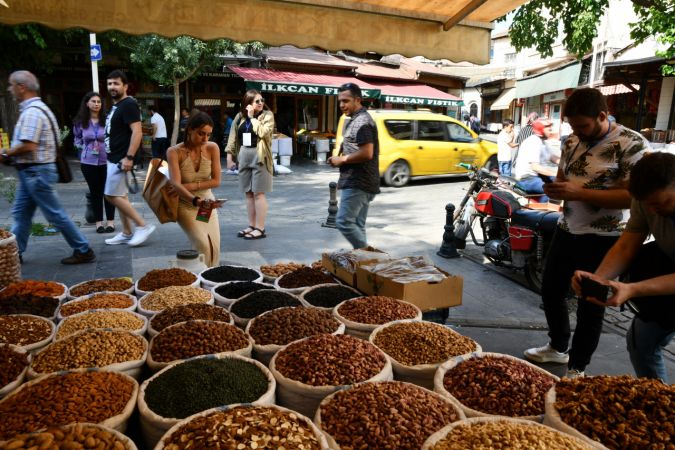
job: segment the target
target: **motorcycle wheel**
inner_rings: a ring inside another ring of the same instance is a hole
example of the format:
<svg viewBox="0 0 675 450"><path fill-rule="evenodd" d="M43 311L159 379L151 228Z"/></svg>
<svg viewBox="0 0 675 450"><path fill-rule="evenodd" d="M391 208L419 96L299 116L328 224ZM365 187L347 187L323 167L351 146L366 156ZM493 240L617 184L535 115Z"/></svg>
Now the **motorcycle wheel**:
<svg viewBox="0 0 675 450"><path fill-rule="evenodd" d="M541 293L542 286L543 280L543 272L546 262L546 258L542 261L541 270L537 270L537 262L535 257L530 257L524 269L524 273L529 287L533 291L539 294Z"/></svg>

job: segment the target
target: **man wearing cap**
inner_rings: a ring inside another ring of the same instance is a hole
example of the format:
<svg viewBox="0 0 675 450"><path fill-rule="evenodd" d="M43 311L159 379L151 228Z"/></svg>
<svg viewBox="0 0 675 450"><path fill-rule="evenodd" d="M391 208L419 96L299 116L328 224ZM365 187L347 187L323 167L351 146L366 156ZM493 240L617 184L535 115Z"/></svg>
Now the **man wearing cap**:
<svg viewBox="0 0 675 450"><path fill-rule="evenodd" d="M566 301L573 273L577 270L593 273L618 238L628 219L631 199L627 188L631 169L649 147L647 141L638 133L608 120L607 100L597 89L583 88L575 91L566 101L563 112L567 116L573 131L563 147L556 179L544 187L545 193L553 199L564 200L564 208L547 255L542 284L542 297L550 338L546 345L528 349L524 352L527 359L538 362L552 362L567 365L567 376L572 378L582 376L598 344L602 329L605 307L583 300L578 303L576 329L570 346L571 329Z"/></svg>
<svg viewBox="0 0 675 450"><path fill-rule="evenodd" d="M532 124L533 134L524 141L520 146L514 165L514 176L518 181L518 186L526 192L530 194L541 194L540 201L544 202L548 201L548 197L544 193L544 180L549 181L556 175L559 158L552 153L547 141L552 133L552 122L547 119L538 119Z"/></svg>
<svg viewBox="0 0 675 450"><path fill-rule="evenodd" d="M516 143L520 145L529 137L533 134L533 124L539 117L538 113L532 112L528 114L527 120L527 124L520 130L516 140Z"/></svg>

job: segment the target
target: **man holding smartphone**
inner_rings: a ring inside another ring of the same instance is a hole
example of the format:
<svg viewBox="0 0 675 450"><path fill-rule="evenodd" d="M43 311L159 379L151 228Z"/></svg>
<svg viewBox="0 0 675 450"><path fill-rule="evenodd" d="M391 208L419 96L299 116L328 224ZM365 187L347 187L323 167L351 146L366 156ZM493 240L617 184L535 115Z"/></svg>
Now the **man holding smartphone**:
<svg viewBox="0 0 675 450"><path fill-rule="evenodd" d="M631 361L638 377L658 378L667 383L667 373L661 350L675 337L675 155L664 153L653 153L646 156L636 163L632 171L629 188L632 198L630 218L624 232L604 258L594 274L583 271L575 271L572 285L578 294L583 294L583 284L589 279L610 288L610 298L598 298L587 296L588 301L599 306L620 306L627 302L636 314L626 338ZM627 282L613 281L618 275L628 274ZM644 244L645 240L650 234L654 236L654 241Z"/></svg>

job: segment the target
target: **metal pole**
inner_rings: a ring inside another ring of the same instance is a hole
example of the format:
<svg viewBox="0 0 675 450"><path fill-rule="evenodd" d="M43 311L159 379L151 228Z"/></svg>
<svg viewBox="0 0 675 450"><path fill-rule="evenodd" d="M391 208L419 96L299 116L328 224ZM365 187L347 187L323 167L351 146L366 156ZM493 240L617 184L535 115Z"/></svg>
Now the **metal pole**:
<svg viewBox="0 0 675 450"><path fill-rule="evenodd" d="M325 222L320 225L323 227L336 228L336 216L338 211L337 190L337 183L333 182L329 182L329 206L328 210L329 214Z"/></svg>
<svg viewBox="0 0 675 450"><path fill-rule="evenodd" d="M99 87L98 66L98 62L93 60L91 61L92 79L92 86L93 84L92 92L99 92ZM96 33L90 33L90 45L96 45Z"/></svg>
<svg viewBox="0 0 675 450"><path fill-rule="evenodd" d="M448 203L445 208L446 212L446 224L444 227L444 233L441 247L437 252L438 255L444 258L456 258L461 255L457 252L457 247L455 242L454 227L453 219L455 208L454 204Z"/></svg>

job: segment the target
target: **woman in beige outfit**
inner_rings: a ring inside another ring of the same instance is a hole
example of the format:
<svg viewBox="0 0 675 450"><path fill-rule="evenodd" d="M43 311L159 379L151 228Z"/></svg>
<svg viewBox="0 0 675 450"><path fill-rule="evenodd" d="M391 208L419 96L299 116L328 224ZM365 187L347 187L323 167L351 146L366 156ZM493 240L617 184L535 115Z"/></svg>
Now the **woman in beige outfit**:
<svg viewBox="0 0 675 450"><path fill-rule="evenodd" d="M220 234L217 208L221 207L224 201L215 199L211 189L220 185L221 169L218 145L209 141L213 128L213 122L207 113L195 112L189 117L186 127L184 142L168 149L167 158L171 183L180 197L177 222L187 235L198 252L204 254L206 264L210 267L219 265L220 249ZM196 219L200 207L213 209L207 223Z"/></svg>
<svg viewBox="0 0 675 450"><path fill-rule="evenodd" d="M268 110L260 93L255 90L248 90L245 95L242 102L242 109L233 121L226 150L227 156L227 168L232 169L238 161L240 190L246 195L248 227L239 232L238 236L248 240L266 238L265 221L268 207L265 194L272 191L273 159L271 148L274 128L274 114Z"/></svg>

